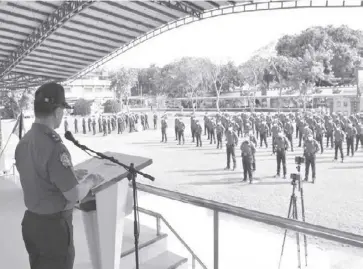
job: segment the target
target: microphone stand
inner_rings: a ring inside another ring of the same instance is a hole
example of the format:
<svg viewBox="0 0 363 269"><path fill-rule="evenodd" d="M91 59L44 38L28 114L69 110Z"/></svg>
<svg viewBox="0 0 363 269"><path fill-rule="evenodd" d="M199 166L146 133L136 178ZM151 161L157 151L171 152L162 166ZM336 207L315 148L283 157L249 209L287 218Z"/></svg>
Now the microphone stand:
<svg viewBox="0 0 363 269"><path fill-rule="evenodd" d="M130 166L123 164L113 157L105 155L99 152L93 150L84 145L82 145L76 140L72 137L73 139L67 139L73 142L76 146L85 151L89 151L95 154L102 159L105 159L119 165L129 172L127 177L130 182L131 180L133 191L133 199L134 205L133 203L134 217L134 235L135 255L135 259L136 269L139 269L139 234L138 211L138 204L137 193L136 180L137 174L141 175L149 180L153 181L156 179L150 175L137 170L131 162Z"/></svg>

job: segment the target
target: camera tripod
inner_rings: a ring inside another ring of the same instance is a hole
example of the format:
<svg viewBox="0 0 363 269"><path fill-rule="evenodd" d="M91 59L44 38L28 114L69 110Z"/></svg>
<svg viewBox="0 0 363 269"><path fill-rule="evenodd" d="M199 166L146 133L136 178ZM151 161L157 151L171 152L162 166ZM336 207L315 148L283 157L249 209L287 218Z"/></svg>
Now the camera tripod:
<svg viewBox="0 0 363 269"><path fill-rule="evenodd" d="M296 187L298 187L298 191L300 192L302 215L302 221L305 222L305 211L304 202L303 189L301 181L300 172L301 165L299 162L296 167L299 174L294 174L298 177L293 178L292 182L291 183L293 186L292 195L291 195L287 218L291 218L295 220L298 220L298 209L297 204ZM301 267L301 261L300 240L300 236L299 232L296 232L297 253L298 257L298 268L300 269ZM287 234L287 230L286 228L284 235L279 264L279 269L280 269L285 246L286 238ZM307 266L307 258L308 254L307 249L307 239L305 234L302 236L304 237L305 257L305 266Z"/></svg>

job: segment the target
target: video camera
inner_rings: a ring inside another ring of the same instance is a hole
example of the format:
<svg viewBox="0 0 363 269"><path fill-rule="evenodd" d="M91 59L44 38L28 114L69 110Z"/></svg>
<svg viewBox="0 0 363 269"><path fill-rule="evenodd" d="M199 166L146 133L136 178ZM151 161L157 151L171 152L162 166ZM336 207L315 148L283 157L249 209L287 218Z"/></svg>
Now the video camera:
<svg viewBox="0 0 363 269"><path fill-rule="evenodd" d="M298 189L300 192L301 188L301 182L300 178L301 180L300 174L292 173L290 175L290 179L292 179L292 180L291 184L294 185L298 185Z"/></svg>
<svg viewBox="0 0 363 269"><path fill-rule="evenodd" d="M305 158L304 157L296 156L295 159L295 164L299 165L305 162Z"/></svg>

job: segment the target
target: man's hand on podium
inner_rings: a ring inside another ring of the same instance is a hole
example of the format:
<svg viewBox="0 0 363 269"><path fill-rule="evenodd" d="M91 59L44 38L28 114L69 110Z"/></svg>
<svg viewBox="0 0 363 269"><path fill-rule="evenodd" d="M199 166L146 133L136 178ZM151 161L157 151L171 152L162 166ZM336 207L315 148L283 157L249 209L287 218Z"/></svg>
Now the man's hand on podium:
<svg viewBox="0 0 363 269"><path fill-rule="evenodd" d="M87 176L85 180L92 182L92 184L91 182L92 188L99 185L105 180L101 175L97 174L91 174Z"/></svg>
<svg viewBox="0 0 363 269"><path fill-rule="evenodd" d="M78 169L74 171L77 179L78 181L82 181L87 174L88 174L88 170L84 169Z"/></svg>

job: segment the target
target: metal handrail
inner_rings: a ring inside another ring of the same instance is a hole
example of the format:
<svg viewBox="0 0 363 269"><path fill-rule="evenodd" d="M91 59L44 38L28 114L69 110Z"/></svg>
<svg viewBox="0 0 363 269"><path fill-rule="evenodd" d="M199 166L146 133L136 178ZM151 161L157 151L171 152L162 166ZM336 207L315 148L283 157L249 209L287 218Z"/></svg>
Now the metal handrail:
<svg viewBox="0 0 363 269"><path fill-rule="evenodd" d="M200 265L201 265L203 269L207 269L207 267L205 265L195 253L191 248L181 237L164 217L159 213L149 210L139 207L138 208L139 212L155 217L157 221L157 235L160 235L160 225L159 220L162 220L165 224L172 232L182 244L189 252L192 256L193 260L192 261L192 268L194 269L195 267L195 262L193 261L197 260Z"/></svg>
<svg viewBox="0 0 363 269"><path fill-rule="evenodd" d="M314 236L341 243L361 248L363 248L363 236L321 226L273 215L240 207L230 205L185 194L148 185L137 183L138 190L144 192L185 203L212 210L216 213L225 213L259 222L289 230L303 233L310 236Z"/></svg>

